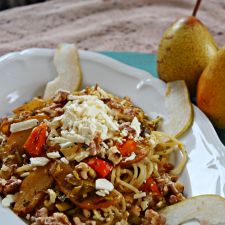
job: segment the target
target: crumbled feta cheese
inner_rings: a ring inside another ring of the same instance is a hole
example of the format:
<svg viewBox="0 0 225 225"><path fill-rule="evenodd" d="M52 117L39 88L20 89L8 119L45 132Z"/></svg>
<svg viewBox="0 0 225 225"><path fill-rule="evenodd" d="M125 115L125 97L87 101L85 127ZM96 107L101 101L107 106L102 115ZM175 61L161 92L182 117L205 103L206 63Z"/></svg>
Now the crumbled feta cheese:
<svg viewBox="0 0 225 225"><path fill-rule="evenodd" d="M25 218L28 220L30 220L31 216L30 214L27 214Z"/></svg>
<svg viewBox="0 0 225 225"><path fill-rule="evenodd" d="M6 140L6 135L4 135L1 131L0 133L0 145L4 145L3 144Z"/></svg>
<svg viewBox="0 0 225 225"><path fill-rule="evenodd" d="M120 144L123 144L123 139L120 137L115 137L112 139Z"/></svg>
<svg viewBox="0 0 225 225"><path fill-rule="evenodd" d="M77 160L75 161L79 162L88 157L90 153L88 152L90 151L81 151L79 152L75 155L74 160Z"/></svg>
<svg viewBox="0 0 225 225"><path fill-rule="evenodd" d="M95 183L95 189L97 190L101 190L101 189L109 191L112 191L114 188L113 184L109 181L107 179L101 178L99 179L97 179Z"/></svg>
<svg viewBox="0 0 225 225"><path fill-rule="evenodd" d="M108 158L109 160L113 162L114 165L119 164L122 159L122 155L120 151L118 150L116 146L111 147L107 152L108 156Z"/></svg>
<svg viewBox="0 0 225 225"><path fill-rule="evenodd" d="M78 96L74 95L70 95L67 97L71 100L64 107L64 114L59 117L54 118L52 122L50 123L50 127L54 127L54 129L61 127L59 135L64 138L60 144L67 142L76 143L84 143L89 145L96 135L96 133L100 133L100 136L102 140L108 139L114 131L118 131L118 126L117 121L113 119L113 114L111 110L103 101L99 100L97 96L89 95ZM51 137L51 140L59 143L58 137Z"/></svg>
<svg viewBox="0 0 225 225"><path fill-rule="evenodd" d="M127 162L125 161L130 161L135 159L136 155L133 151L130 156L124 159L126 160L123 161Z"/></svg>
<svg viewBox="0 0 225 225"><path fill-rule="evenodd" d="M143 211L145 211L148 207L149 203L150 202L145 200L141 202L140 205Z"/></svg>
<svg viewBox="0 0 225 225"><path fill-rule="evenodd" d="M9 194L3 199L2 200L2 206L5 207L10 207L11 204L15 202L15 196L11 194Z"/></svg>
<svg viewBox="0 0 225 225"><path fill-rule="evenodd" d="M0 185L5 186L7 182L8 181L2 178L0 178Z"/></svg>
<svg viewBox="0 0 225 225"><path fill-rule="evenodd" d="M74 132L76 131L72 130L71 131L63 130L62 130L61 133L62 137L63 137L68 140L73 143L84 143L85 141L85 137L84 137L81 135ZM84 135L87 135L87 133L84 133Z"/></svg>
<svg viewBox="0 0 225 225"><path fill-rule="evenodd" d="M21 122L11 124L10 128L10 132L13 133L25 130L30 129L38 125L39 121L36 119L28 119L30 120L26 120Z"/></svg>
<svg viewBox="0 0 225 225"><path fill-rule="evenodd" d="M126 137L128 134L128 130L127 129L123 129L120 133L120 134L122 137Z"/></svg>
<svg viewBox="0 0 225 225"><path fill-rule="evenodd" d="M50 160L45 157L33 157L31 158L30 159L30 164L33 166L45 166L49 161Z"/></svg>
<svg viewBox="0 0 225 225"><path fill-rule="evenodd" d="M104 197L109 194L109 191L104 189L103 189L96 191L96 194L102 197Z"/></svg>
<svg viewBox="0 0 225 225"><path fill-rule="evenodd" d="M49 197L49 203L54 204L57 196L55 192L53 191L55 190L50 189L46 190L48 191Z"/></svg>
<svg viewBox="0 0 225 225"><path fill-rule="evenodd" d="M141 192L134 194L133 198L136 199L143 198L141 197L146 197L146 192Z"/></svg>
<svg viewBox="0 0 225 225"><path fill-rule="evenodd" d="M24 165L20 167L19 166L16 170L16 173L22 173L30 170L33 169L33 166L29 164L25 164L27 165Z"/></svg>
<svg viewBox="0 0 225 225"><path fill-rule="evenodd" d="M67 173L66 178L73 178L73 176L70 172L70 174L68 174Z"/></svg>
<svg viewBox="0 0 225 225"><path fill-rule="evenodd" d="M64 157L63 157L59 160L65 164L69 164L69 161Z"/></svg>
<svg viewBox="0 0 225 225"><path fill-rule="evenodd" d="M55 159L61 157L59 152L58 151L56 152L51 152L47 153L47 157L50 158Z"/></svg>
<svg viewBox="0 0 225 225"><path fill-rule="evenodd" d="M61 148L66 148L70 147L74 145L73 143L68 141L68 142L63 143L59 144Z"/></svg>
<svg viewBox="0 0 225 225"><path fill-rule="evenodd" d="M101 143L102 145L105 149L109 149L109 146L104 142Z"/></svg>
<svg viewBox="0 0 225 225"><path fill-rule="evenodd" d="M138 121L137 117L134 117L131 123L130 127L134 129L136 133L136 135L134 136L138 137L139 137L139 136L141 132L141 126L140 128L141 123Z"/></svg>
<svg viewBox="0 0 225 225"><path fill-rule="evenodd" d="M26 177L31 173L29 172L25 172L21 174L20 177L24 178L25 177Z"/></svg>
<svg viewBox="0 0 225 225"><path fill-rule="evenodd" d="M2 169L0 170L5 172L10 170L10 168L4 164L3 164L1 168Z"/></svg>

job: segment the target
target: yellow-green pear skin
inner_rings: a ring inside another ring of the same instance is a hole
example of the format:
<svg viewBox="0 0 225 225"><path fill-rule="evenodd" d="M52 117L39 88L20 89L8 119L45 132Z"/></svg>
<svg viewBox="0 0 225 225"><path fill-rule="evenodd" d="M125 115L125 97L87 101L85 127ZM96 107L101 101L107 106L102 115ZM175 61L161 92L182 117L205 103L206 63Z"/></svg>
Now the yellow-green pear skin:
<svg viewBox="0 0 225 225"><path fill-rule="evenodd" d="M166 30L161 40L158 51L157 58L157 67L158 73L160 78L166 82L176 80L185 80L191 95L195 94L198 79L202 72L216 53L218 49L217 45L206 27L196 18L192 16L182 18L177 21L170 27Z"/></svg>
<svg viewBox="0 0 225 225"><path fill-rule="evenodd" d="M200 109L210 118L214 125L220 128L225 128L225 46L220 49L216 55L211 61L201 75L197 87L197 104Z"/></svg>

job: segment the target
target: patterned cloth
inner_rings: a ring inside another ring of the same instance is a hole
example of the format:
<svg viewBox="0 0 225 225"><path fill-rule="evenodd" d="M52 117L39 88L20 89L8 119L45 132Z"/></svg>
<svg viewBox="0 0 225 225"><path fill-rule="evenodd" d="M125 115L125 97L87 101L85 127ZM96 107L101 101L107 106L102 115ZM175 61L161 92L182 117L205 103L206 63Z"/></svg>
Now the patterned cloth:
<svg viewBox="0 0 225 225"><path fill-rule="evenodd" d="M95 0L51 0L46 2L27 6L14 8L0 12L0 55L12 51L34 47L54 47L61 42L67 42L76 43L78 48L94 50L104 50L156 52L159 41L164 31L174 20L183 16L187 16L191 14L195 0ZM225 19L225 0L203 1L198 14L199 19L206 25L214 36L220 47L225 43L225 27L224 23Z"/></svg>

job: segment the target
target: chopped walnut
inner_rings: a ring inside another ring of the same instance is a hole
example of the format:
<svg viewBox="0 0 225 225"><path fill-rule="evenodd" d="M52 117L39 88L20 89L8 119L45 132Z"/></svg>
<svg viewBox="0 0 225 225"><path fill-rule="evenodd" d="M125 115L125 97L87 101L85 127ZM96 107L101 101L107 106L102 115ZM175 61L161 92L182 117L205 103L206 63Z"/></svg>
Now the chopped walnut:
<svg viewBox="0 0 225 225"><path fill-rule="evenodd" d="M119 150L118 150L116 146L111 147L107 152L108 156L108 158L109 160L113 162L114 166L115 165L119 164L122 159L122 155Z"/></svg>
<svg viewBox="0 0 225 225"><path fill-rule="evenodd" d="M56 103L62 103L62 104L66 102L67 100L68 94L69 96L69 92L63 90L59 90L55 96L54 95L53 102Z"/></svg>
<svg viewBox="0 0 225 225"><path fill-rule="evenodd" d="M85 179L84 180L88 179L88 177L94 178L96 175L95 171L87 164L83 162L80 162L76 167L75 165L75 170L77 171L81 178Z"/></svg>
<svg viewBox="0 0 225 225"><path fill-rule="evenodd" d="M48 216L48 212L47 208L44 207L36 211L35 216L36 217L47 217Z"/></svg>
<svg viewBox="0 0 225 225"><path fill-rule="evenodd" d="M130 212L134 214L135 216L139 217L140 215L141 209L138 205L134 205L131 209Z"/></svg>
<svg viewBox="0 0 225 225"><path fill-rule="evenodd" d="M166 223L166 219L161 215L155 211L151 209L147 209L149 210L146 210L144 220L142 224L140 225L165 225Z"/></svg>
<svg viewBox="0 0 225 225"><path fill-rule="evenodd" d="M20 186L22 182L22 180L15 178L10 178L12 179L8 180L3 189L3 190L5 194L13 194L17 192L18 191L19 191Z"/></svg>
<svg viewBox="0 0 225 225"><path fill-rule="evenodd" d="M66 215L62 213L55 213L51 216L48 216L48 212L46 208L42 208L36 212L35 217L33 217L31 218L32 224L30 225L72 225Z"/></svg>
<svg viewBox="0 0 225 225"><path fill-rule="evenodd" d="M61 105L57 103L56 105L56 103L52 103L51 105L45 107L38 111L43 112L51 117L56 117L62 114L63 112L63 110Z"/></svg>

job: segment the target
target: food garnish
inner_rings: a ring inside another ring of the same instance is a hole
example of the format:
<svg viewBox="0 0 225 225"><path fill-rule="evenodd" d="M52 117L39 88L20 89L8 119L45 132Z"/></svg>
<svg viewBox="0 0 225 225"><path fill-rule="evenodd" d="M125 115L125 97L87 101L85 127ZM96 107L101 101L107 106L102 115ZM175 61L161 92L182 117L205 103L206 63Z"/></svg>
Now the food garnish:
<svg viewBox="0 0 225 225"><path fill-rule="evenodd" d="M225 224L225 198L221 197L217 195L198 195L200 196L192 197L188 198L176 204L167 207L160 211L162 215L166 216L166 224L169 225L175 225L182 224L191 220L196 220L202 224L214 225L219 224Z"/></svg>
<svg viewBox="0 0 225 225"><path fill-rule="evenodd" d="M82 73L81 68L78 51L77 50L74 44L65 44L65 43L59 45L54 55L54 64L58 75L54 80L47 83L44 95L44 99L50 98L53 97L56 92L60 89L69 91L77 91L81 87L82 81Z"/></svg>
<svg viewBox="0 0 225 225"><path fill-rule="evenodd" d="M178 137L182 136L191 126L193 121L194 115L193 107L191 102L190 99L187 87L184 81L181 80L179 81L168 82L167 85L165 97L165 105L167 113L167 117L165 119L163 124L162 125L162 130L169 134L173 136Z"/></svg>

